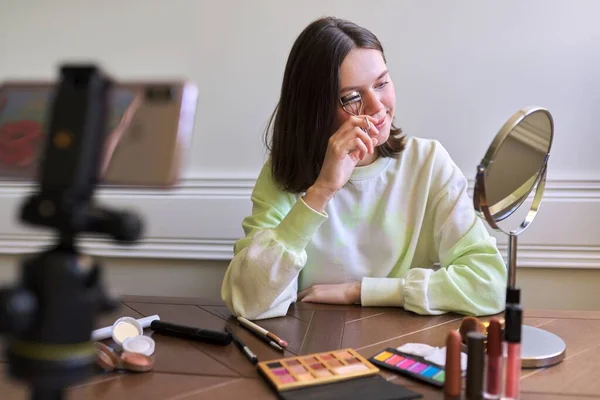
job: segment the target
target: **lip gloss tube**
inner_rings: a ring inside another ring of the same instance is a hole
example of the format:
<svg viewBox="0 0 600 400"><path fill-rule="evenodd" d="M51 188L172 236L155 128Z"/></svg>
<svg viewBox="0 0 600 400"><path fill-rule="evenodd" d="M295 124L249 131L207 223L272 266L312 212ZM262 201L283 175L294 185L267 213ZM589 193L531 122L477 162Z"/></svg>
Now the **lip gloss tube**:
<svg viewBox="0 0 600 400"><path fill-rule="evenodd" d="M519 399L520 393L521 357L521 338L522 310L520 306L515 304L507 304L505 312L505 329L504 354L506 355L505 384L503 399L510 400L514 400Z"/></svg>

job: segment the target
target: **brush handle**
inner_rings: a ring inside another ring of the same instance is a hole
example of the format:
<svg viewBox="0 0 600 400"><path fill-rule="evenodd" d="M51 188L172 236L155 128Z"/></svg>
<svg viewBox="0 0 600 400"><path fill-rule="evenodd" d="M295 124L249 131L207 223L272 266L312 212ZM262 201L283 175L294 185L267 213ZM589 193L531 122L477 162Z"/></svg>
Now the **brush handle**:
<svg viewBox="0 0 600 400"><path fill-rule="evenodd" d="M99 341L111 338L112 336L113 325L106 327L94 330L91 335L91 341ZM160 320L160 317L157 315L153 315L135 320L141 325L142 329L149 328L152 322L156 320Z"/></svg>
<svg viewBox="0 0 600 400"><path fill-rule="evenodd" d="M151 322L150 328L154 331L161 334L188 339L226 346L232 342L232 335L228 332L216 331L181 325L180 325L157 320Z"/></svg>

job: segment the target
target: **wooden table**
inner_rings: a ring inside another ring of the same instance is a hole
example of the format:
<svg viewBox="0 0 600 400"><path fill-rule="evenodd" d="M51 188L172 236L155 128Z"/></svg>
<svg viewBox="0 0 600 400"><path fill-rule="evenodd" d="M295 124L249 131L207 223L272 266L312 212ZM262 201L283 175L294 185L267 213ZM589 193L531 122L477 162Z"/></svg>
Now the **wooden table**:
<svg viewBox="0 0 600 400"><path fill-rule="evenodd" d="M153 334L156 344L154 371L145 373L99 373L87 381L69 390L69 399L136 399L140 400L245 399L276 399L275 394L234 344L224 347ZM368 308L300 303L292 306L286 317L260 321L261 325L290 342L284 356L312 353L348 347L354 348L366 358L386 347L396 347L409 342L420 342L443 347L448 329L458 329L462 317L457 315L420 316L395 308ZM563 338L567 344L567 358L561 364L544 369L524 370L522 376L522 399L545 399L543 400L600 397L600 312L526 311L524 323L534 326L541 326ZM165 321L223 331L226 323L255 351L261 361L282 357L282 354L271 348L238 325L221 302L200 299L129 296L123 299L121 308L113 314L103 316L98 322L98 327L111 325L119 316L139 317L157 314ZM28 398L25 388L7 379L5 359L0 359L0 396L2 400ZM424 394L426 399L443 399L442 392L388 372L381 372L387 379Z"/></svg>

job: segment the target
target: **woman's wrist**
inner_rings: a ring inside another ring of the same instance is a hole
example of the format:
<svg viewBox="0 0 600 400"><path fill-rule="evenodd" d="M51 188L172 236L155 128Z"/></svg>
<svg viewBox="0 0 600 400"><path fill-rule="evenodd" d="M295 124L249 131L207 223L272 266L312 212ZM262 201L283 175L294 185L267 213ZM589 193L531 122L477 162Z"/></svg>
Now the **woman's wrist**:
<svg viewBox="0 0 600 400"><path fill-rule="evenodd" d="M348 288L346 290L346 294L348 300L349 298L349 303L352 304L360 304L361 302L361 287L362 289L361 281L356 281L358 282L353 282L349 284Z"/></svg>
<svg viewBox="0 0 600 400"><path fill-rule="evenodd" d="M305 203L314 210L318 212L323 212L326 206L331 199L334 195L335 191L326 188L317 184L315 184L308 188L303 198Z"/></svg>

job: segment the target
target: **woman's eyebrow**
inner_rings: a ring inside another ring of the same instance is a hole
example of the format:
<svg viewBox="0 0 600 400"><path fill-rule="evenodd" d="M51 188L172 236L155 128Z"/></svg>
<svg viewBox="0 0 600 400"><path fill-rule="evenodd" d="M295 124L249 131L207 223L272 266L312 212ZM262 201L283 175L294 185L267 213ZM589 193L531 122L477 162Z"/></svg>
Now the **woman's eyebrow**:
<svg viewBox="0 0 600 400"><path fill-rule="evenodd" d="M341 89L341 92L351 91L352 90L356 90L360 88L357 86L349 86ZM376 81L380 79L385 76L388 72L387 68L386 70L385 70L374 80Z"/></svg>

